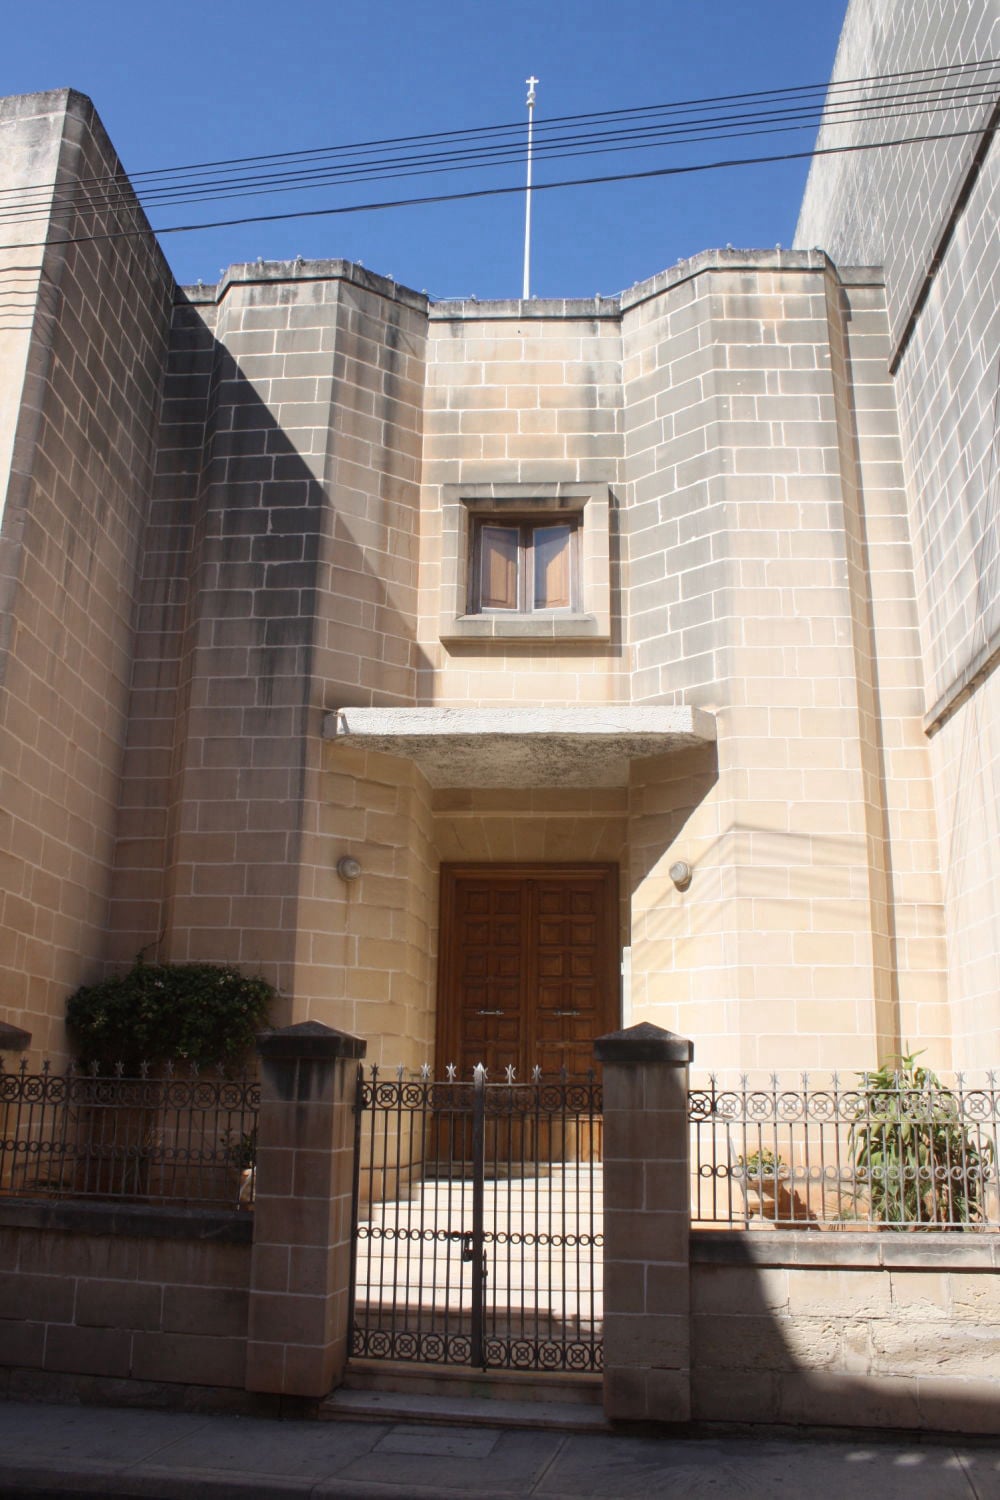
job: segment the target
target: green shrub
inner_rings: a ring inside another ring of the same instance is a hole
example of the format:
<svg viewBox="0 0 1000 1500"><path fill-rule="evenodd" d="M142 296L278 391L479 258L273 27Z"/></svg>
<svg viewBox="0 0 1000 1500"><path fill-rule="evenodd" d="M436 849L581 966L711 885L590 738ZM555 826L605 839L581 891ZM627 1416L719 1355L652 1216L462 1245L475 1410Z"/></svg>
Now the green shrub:
<svg viewBox="0 0 1000 1500"><path fill-rule="evenodd" d="M232 968L205 963L175 964L146 964L139 958L130 971L78 989L69 999L65 1021L81 1064L110 1070L120 1063L130 1073L142 1063L156 1064L168 1060L186 1060L199 1069L220 1068L230 1072L244 1060L252 1047L255 1033L263 1027L276 992L264 978L247 976Z"/></svg>

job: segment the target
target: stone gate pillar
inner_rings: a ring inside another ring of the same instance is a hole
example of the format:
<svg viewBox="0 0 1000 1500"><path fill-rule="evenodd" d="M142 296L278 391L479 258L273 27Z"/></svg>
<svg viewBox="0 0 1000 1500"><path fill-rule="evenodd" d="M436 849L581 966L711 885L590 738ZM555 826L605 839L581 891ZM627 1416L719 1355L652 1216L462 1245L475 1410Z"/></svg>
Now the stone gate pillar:
<svg viewBox="0 0 1000 1500"><path fill-rule="evenodd" d="M645 1023L596 1039L595 1052L604 1069L604 1409L610 1421L686 1422L690 1419L689 1176L690 1151L687 1100L692 1043L654 1025Z"/></svg>
<svg viewBox="0 0 1000 1500"><path fill-rule="evenodd" d="M353 1110L358 1060L365 1055L366 1042L315 1022L307 1022L259 1035L257 1045L261 1061L261 1096L258 1130L246 1383L248 1390L320 1399L338 1384L347 1359L354 1134Z"/></svg>

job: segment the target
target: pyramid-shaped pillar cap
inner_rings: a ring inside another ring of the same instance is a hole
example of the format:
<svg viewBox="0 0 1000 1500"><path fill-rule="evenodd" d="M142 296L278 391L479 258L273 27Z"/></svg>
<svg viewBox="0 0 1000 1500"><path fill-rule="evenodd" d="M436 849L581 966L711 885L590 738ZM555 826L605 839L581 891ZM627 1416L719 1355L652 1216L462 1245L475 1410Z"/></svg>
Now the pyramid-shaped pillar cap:
<svg viewBox="0 0 1000 1500"><path fill-rule="evenodd" d="M360 1059L366 1055L367 1045L366 1040L315 1021L306 1021L286 1027L259 1033L256 1038L257 1052L266 1060L309 1059L313 1060Z"/></svg>
<svg viewBox="0 0 1000 1500"><path fill-rule="evenodd" d="M678 1066L689 1063L693 1057L693 1042L649 1022L643 1022L620 1031L597 1038L594 1045L596 1058L603 1064L663 1063Z"/></svg>

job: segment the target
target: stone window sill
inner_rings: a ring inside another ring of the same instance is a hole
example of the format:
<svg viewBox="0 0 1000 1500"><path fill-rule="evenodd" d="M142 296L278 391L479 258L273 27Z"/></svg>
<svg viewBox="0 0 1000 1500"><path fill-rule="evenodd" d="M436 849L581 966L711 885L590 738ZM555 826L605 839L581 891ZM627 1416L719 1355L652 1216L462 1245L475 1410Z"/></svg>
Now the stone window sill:
<svg viewBox="0 0 1000 1500"><path fill-rule="evenodd" d="M610 639L609 633L595 615L584 613L568 613L550 614L543 612L521 615L503 615L475 614L459 616L441 630L440 635L443 641L509 642L514 641L568 641L577 640L598 641Z"/></svg>

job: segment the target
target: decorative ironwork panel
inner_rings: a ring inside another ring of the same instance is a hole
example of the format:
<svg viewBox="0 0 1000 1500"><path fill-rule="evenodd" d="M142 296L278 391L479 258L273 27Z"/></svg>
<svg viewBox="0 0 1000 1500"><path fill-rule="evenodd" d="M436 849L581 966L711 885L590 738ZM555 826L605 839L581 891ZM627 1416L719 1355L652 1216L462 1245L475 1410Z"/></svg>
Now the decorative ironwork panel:
<svg viewBox="0 0 1000 1500"><path fill-rule="evenodd" d="M54 1073L45 1063L40 1073L30 1074L24 1065L15 1073L0 1073L0 1191L15 1196L77 1198L232 1207L251 1198L260 1084L254 1079L208 1079L195 1075L179 1076L169 1067L156 1076L103 1076L93 1072Z"/></svg>
<svg viewBox="0 0 1000 1500"><path fill-rule="evenodd" d="M845 1088L835 1074L827 1087L813 1087L805 1074L796 1087L785 1086L775 1074L764 1087L752 1087L745 1075L734 1088L721 1087L715 1078L688 1093L692 1151L692 1222L740 1227L762 1222L780 1227L993 1230L1000 1227L1000 1192L998 1188L998 1131L1000 1104L995 1074L976 1088L962 1075L946 1085L927 1069L914 1067L863 1074Z"/></svg>
<svg viewBox="0 0 1000 1500"><path fill-rule="evenodd" d="M603 1208L601 1087L593 1079L490 1083L479 1069L473 1082L385 1079L374 1069L358 1078L352 1354L373 1358L531 1370L592 1371L601 1367Z"/></svg>

